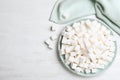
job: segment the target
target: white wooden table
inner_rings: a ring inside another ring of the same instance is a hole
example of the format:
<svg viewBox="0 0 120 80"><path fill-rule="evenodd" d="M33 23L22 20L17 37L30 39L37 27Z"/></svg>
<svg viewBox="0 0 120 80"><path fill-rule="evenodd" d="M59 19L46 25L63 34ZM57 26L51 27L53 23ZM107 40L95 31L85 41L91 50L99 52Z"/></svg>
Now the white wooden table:
<svg viewBox="0 0 120 80"><path fill-rule="evenodd" d="M63 67L58 59L56 51L56 49L52 50L48 49L43 42L44 40L48 39L49 36L54 34L56 33L51 33L49 30L50 22L48 21L50 14L50 13L55 2L55 0L0 0L0 80L119 80L120 74L120 54L117 54L117 56L112 66L104 73L98 76L90 78L84 78L73 74L68 71ZM61 29L58 30L56 34L60 34Z"/></svg>

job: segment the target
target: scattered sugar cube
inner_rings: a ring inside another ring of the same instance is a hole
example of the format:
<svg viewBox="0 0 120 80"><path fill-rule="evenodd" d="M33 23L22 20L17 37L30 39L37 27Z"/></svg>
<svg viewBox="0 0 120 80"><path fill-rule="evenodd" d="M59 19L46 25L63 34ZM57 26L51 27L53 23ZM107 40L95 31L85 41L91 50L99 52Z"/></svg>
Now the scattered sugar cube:
<svg viewBox="0 0 120 80"><path fill-rule="evenodd" d="M57 27L55 26L51 26L51 31L56 31L57 29Z"/></svg>
<svg viewBox="0 0 120 80"><path fill-rule="evenodd" d="M48 45L52 43L53 42L49 39L48 38L45 42L45 44L47 44Z"/></svg>
<svg viewBox="0 0 120 80"><path fill-rule="evenodd" d="M55 40L57 39L57 36L54 35L49 38L54 41Z"/></svg>
<svg viewBox="0 0 120 80"><path fill-rule="evenodd" d="M53 49L54 48L53 44L49 44L48 47L49 49Z"/></svg>

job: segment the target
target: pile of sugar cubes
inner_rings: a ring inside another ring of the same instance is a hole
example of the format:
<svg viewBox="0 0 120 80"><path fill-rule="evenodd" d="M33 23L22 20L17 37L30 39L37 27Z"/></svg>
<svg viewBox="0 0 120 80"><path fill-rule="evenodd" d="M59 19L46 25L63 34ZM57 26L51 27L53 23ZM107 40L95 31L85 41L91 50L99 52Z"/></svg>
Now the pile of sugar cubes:
<svg viewBox="0 0 120 80"><path fill-rule="evenodd" d="M70 68L75 71L87 74L92 73L98 73L96 72L100 69L104 69L113 59L115 54L115 40L112 34L111 33L110 29L109 29L104 25L99 22L100 21L95 20L91 21L92 20L83 20L85 21L81 21L71 24L73 25L66 26L66 27L62 33L61 37L61 44L60 55L65 57L64 61L66 65L70 65Z"/></svg>
<svg viewBox="0 0 120 80"><path fill-rule="evenodd" d="M45 43L49 49L53 49L54 47L54 43L56 39L57 41L57 35L53 35L48 38L50 39L45 40ZM55 26L51 26L50 29L50 31L55 32L57 29L57 27Z"/></svg>

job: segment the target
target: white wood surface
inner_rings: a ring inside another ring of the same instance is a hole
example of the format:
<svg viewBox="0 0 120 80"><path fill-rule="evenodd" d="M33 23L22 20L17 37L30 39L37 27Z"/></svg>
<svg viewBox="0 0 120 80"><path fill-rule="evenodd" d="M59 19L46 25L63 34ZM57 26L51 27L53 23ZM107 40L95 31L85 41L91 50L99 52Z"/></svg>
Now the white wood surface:
<svg viewBox="0 0 120 80"><path fill-rule="evenodd" d="M55 2L55 0L0 0L0 80L119 80L120 74L120 53L118 53L116 58L113 64L106 72L101 75L95 77L85 78L75 75L66 70L61 64L57 56L56 49L50 50L44 45L43 41L47 39L50 35L57 34L59 35L60 31L61 31L62 27L55 33L54 32L52 33L49 31L51 23L48 21L50 14L50 13ZM120 40L118 36L117 35L118 39L117 37L118 43Z"/></svg>

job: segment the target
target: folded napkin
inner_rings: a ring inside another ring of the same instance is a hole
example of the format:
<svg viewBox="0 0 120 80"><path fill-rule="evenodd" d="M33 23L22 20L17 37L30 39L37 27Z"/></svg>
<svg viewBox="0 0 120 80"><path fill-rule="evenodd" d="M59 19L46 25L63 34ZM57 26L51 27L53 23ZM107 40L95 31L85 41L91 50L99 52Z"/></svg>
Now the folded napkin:
<svg viewBox="0 0 120 80"><path fill-rule="evenodd" d="M95 14L95 10L93 5L95 5L89 0L58 0L55 5L51 15L50 17L50 21L60 24L67 23L69 22L85 16L89 16L90 15Z"/></svg>
<svg viewBox="0 0 120 80"><path fill-rule="evenodd" d="M112 29L120 35L120 0L58 0L55 5L50 17L50 21L54 22L58 24L63 24L71 22L77 19L79 19L86 16L92 15L96 15L97 18L101 20L105 23L110 26L111 30Z"/></svg>

